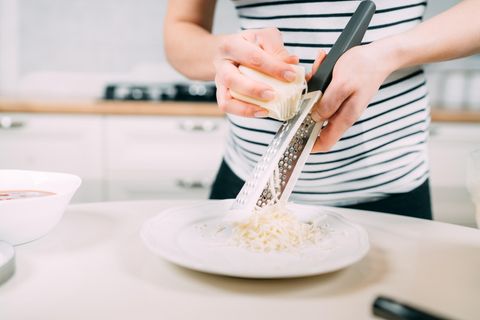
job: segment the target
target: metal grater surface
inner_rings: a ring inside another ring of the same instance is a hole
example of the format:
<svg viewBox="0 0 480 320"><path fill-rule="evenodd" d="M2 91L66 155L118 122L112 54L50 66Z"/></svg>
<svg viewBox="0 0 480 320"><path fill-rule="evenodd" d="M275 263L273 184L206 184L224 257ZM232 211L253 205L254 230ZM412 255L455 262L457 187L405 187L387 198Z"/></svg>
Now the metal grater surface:
<svg viewBox="0 0 480 320"><path fill-rule="evenodd" d="M321 95L321 91L316 91L305 95L302 99L299 111L295 117L285 122L280 128L269 145L265 153L256 164L250 176L237 196L232 206L231 210L243 210L247 212L251 212L257 207L263 207L269 204L274 204L279 201L288 198L293 188L293 186L310 152L314 142L323 124L315 122L310 116L310 110ZM271 185L271 181L280 181L279 185ZM274 179L274 175L278 175L279 179Z"/></svg>

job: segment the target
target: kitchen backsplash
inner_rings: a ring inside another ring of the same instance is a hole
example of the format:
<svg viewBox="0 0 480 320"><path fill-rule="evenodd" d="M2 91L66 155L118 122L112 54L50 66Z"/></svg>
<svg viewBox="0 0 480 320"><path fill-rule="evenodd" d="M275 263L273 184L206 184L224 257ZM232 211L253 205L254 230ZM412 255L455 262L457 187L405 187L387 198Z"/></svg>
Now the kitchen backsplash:
<svg viewBox="0 0 480 320"><path fill-rule="evenodd" d="M153 83L187 81L166 63L162 42L162 27L167 1L149 0L99 0L93 1L71 0L0 0L0 94L42 97L103 97L106 84L128 82ZM480 108L480 57L427 66L432 105L453 108ZM218 0L215 28L216 34L238 31L238 24L232 3L228 0ZM428 17L446 8L458 1L437 1L429 1Z"/></svg>
<svg viewBox="0 0 480 320"><path fill-rule="evenodd" d="M102 97L105 84L113 82L142 82L150 83L181 81L187 80L172 69L165 60L162 30L167 1L163 0L97 0L93 1L73 0L0 0L0 95L11 95L79 97ZM232 32L237 31L236 16L231 3L225 0L218 0L215 32Z"/></svg>

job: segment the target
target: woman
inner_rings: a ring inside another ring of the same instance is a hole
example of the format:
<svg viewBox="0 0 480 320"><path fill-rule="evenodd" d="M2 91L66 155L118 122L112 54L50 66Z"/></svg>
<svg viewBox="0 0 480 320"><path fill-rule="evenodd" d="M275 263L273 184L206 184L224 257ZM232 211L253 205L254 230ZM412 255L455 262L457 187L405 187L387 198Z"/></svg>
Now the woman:
<svg viewBox="0 0 480 320"><path fill-rule="evenodd" d="M480 52L480 0L465 0L449 10L427 21L421 22L427 3L423 0L376 0L377 10L361 45L346 52L336 64L331 84L312 111L312 117L317 121L328 119L328 125L319 136L291 197L293 201L311 204L325 204L408 215L428 219L432 219L428 180L428 164L426 143L428 135L429 113L425 79L421 64L462 57ZM229 93L230 89L252 97L267 101L274 98L275 93L267 85L250 80L238 72L238 65L247 65L286 82L294 80L292 65L299 63L311 71L316 69L358 5L360 1L303 1L239 0L233 1L238 13L243 31L228 35L211 35L216 0L170 0L165 25L165 45L168 59L177 70L193 80L216 80L218 106L227 113L230 127L225 156L212 190L211 198L234 198L280 125L278 121L266 118L267 111L257 106L233 99Z"/></svg>

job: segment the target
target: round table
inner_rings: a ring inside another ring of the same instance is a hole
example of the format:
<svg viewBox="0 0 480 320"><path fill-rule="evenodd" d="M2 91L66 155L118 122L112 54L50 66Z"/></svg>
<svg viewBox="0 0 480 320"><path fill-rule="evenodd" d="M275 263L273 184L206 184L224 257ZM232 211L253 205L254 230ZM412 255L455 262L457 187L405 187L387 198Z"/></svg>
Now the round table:
<svg viewBox="0 0 480 320"><path fill-rule="evenodd" d="M480 231L476 229L392 215L345 209L332 209L367 229L371 243L371 250L363 260L343 270L314 277L278 280L250 280L205 274L178 267L165 261L148 251L140 240L139 231L144 221L168 207L186 204L186 201L144 201L82 204L70 206L59 224L50 234L34 242L16 247L16 273L12 278L0 286L0 319L70 319L263 319L372 319L371 305L377 295L386 295L454 319L480 319Z"/></svg>

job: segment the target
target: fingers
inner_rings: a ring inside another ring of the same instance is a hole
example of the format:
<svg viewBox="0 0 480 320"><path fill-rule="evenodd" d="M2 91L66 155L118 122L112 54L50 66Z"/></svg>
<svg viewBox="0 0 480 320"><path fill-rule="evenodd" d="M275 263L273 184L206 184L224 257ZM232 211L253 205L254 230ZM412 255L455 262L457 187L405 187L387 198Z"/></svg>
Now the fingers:
<svg viewBox="0 0 480 320"><path fill-rule="evenodd" d="M224 62L222 66L219 68L215 79L216 83L233 90L237 92L246 96L266 101L272 100L275 96L275 92L270 86L258 81L253 80L245 76L241 73L237 67L230 62Z"/></svg>
<svg viewBox="0 0 480 320"><path fill-rule="evenodd" d="M358 81L353 80L349 71L351 64L340 59L337 63L333 71L332 80L321 98L313 108L311 115L314 120L318 122L328 121L327 127L323 128L313 147L312 152L324 152L328 151L340 140L343 135L359 118L368 103L369 98ZM316 61L312 70L316 71L320 65L317 61L326 57L320 54Z"/></svg>
<svg viewBox="0 0 480 320"><path fill-rule="evenodd" d="M300 61L298 56L294 55L289 55L291 56L285 57L283 61L289 64L299 64Z"/></svg>
<svg viewBox="0 0 480 320"><path fill-rule="evenodd" d="M325 152L329 150L339 141L342 136L355 122L361 114L356 112L358 108L354 93L354 89L345 78L345 75L339 74L335 74L335 69L332 80L321 98L313 108L311 115L314 120L318 122L322 122L328 119L328 124L323 128L312 149L312 152ZM320 51L319 54L312 67L312 73L309 74L307 79L311 78L317 71L321 63L326 56L325 51Z"/></svg>
<svg viewBox="0 0 480 320"><path fill-rule="evenodd" d="M299 58L289 53L284 47L281 34L277 29L272 29L248 30L235 35L222 37L219 43L214 61L216 71L215 82L217 86L217 99L220 109L228 113L250 117L264 117L269 113L264 109L258 106L234 99L230 94L230 90L234 91L239 94L259 100L268 101L275 98L275 92L270 86L264 83L252 80L239 71L238 66L243 65L257 70L280 80L290 82L297 78L296 70L293 65L299 63Z"/></svg>
<svg viewBox="0 0 480 320"><path fill-rule="evenodd" d="M343 54L337 62L334 67L332 80L321 99L314 107L312 111L312 118L317 121L328 120L328 124L322 131L313 148L313 152L325 152L331 149L344 134L359 118L386 78L392 71L390 66L384 64L382 60L372 54L371 47L367 46L354 47Z"/></svg>
<svg viewBox="0 0 480 320"><path fill-rule="evenodd" d="M305 76L308 82L317 71L319 67L323 61L325 59L326 55L325 51L321 50L320 50L312 66L312 67L311 71Z"/></svg>
<svg viewBox="0 0 480 320"><path fill-rule="evenodd" d="M295 70L292 65L273 55L268 53L257 45L240 37L230 37L223 40L219 48L222 59L227 59L238 65L239 64L247 66L255 69L283 81L294 81L296 78Z"/></svg>
<svg viewBox="0 0 480 320"><path fill-rule="evenodd" d="M334 74L332 81L319 101L313 108L311 114L313 119L318 122L330 119L337 111L344 102L353 94L355 90L348 80L343 77L337 77L336 78Z"/></svg>
<svg viewBox="0 0 480 320"><path fill-rule="evenodd" d="M246 40L255 44L268 53L274 55L280 59L287 63L293 64L297 64L299 62L299 58L295 55L291 55L286 49L284 45L283 38L281 32L276 28L265 28L267 29L247 30L242 32L242 35Z"/></svg>
<svg viewBox="0 0 480 320"><path fill-rule="evenodd" d="M233 114L246 117L265 117L268 115L268 111L258 106L240 101L232 98L226 87L222 85L217 85L217 94L216 92L218 106L222 111L226 113Z"/></svg>
<svg viewBox="0 0 480 320"><path fill-rule="evenodd" d="M354 94L346 100L335 114L331 116L326 127L323 128L312 149L312 152L326 152L332 149L332 148L341 138L348 129L359 119L365 108L368 102L365 102Z"/></svg>

